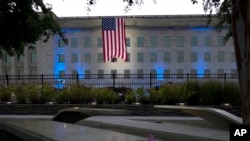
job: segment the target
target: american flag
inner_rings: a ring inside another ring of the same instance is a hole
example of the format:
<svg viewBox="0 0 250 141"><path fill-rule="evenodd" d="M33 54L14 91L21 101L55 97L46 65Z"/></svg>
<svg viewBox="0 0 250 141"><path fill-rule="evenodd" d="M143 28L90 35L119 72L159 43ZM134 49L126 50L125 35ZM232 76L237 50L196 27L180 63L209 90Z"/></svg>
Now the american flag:
<svg viewBox="0 0 250 141"><path fill-rule="evenodd" d="M123 18L103 18L102 21L102 29L103 47L103 55L104 63L109 61L113 58L117 58L117 57L122 59L125 61L127 57L126 43L125 30L125 19Z"/></svg>

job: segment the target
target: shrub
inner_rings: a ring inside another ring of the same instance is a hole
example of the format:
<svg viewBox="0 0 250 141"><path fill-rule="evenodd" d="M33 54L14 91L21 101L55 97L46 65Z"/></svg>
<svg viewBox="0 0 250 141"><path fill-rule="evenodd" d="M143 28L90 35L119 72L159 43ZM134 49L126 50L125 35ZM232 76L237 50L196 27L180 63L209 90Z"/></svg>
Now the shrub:
<svg viewBox="0 0 250 141"><path fill-rule="evenodd" d="M26 92L26 89L25 88L27 84L22 84L24 85L17 86L16 85L14 94L16 95L17 103L22 104L24 104L28 101L26 101L28 96Z"/></svg>
<svg viewBox="0 0 250 141"><path fill-rule="evenodd" d="M70 100L69 97L69 92L67 87L62 88L64 89L58 90L56 91L56 95L55 99L56 103L63 104L68 104Z"/></svg>
<svg viewBox="0 0 250 141"><path fill-rule="evenodd" d="M194 92L194 93L188 97L188 99L186 101L187 104L190 105L196 105L200 104L200 98L201 100L200 95L200 83L197 81L188 81L187 83L186 81L186 86L187 84L189 88L195 91Z"/></svg>
<svg viewBox="0 0 250 141"><path fill-rule="evenodd" d="M148 90L149 94L149 103L152 104L156 104L160 103L160 98L158 93L158 89L156 88L151 88Z"/></svg>
<svg viewBox="0 0 250 141"><path fill-rule="evenodd" d="M50 85L48 84L44 84L41 89L40 102L40 103L53 102L55 101L56 93L56 89Z"/></svg>
<svg viewBox="0 0 250 141"><path fill-rule="evenodd" d="M181 89L180 85L179 84L171 85L163 84L165 85L162 85L159 89L158 94L159 92L159 96L161 100L161 104L171 104L171 105L175 104L180 101Z"/></svg>
<svg viewBox="0 0 250 141"><path fill-rule="evenodd" d="M135 93L136 93L137 98L138 96L138 102L142 103L143 104L148 104L149 102L149 97L145 95L145 91L143 87L141 88L137 88Z"/></svg>
<svg viewBox="0 0 250 141"><path fill-rule="evenodd" d="M28 98L27 102L31 102L31 103L35 104L39 103L41 92L41 86L40 86L36 84L27 84L25 87L25 92L27 95L27 100Z"/></svg>
<svg viewBox="0 0 250 141"><path fill-rule="evenodd" d="M220 103L221 96L220 96L222 89L223 86L221 82L217 81L208 81L210 82L206 82L202 84L201 84L200 88L200 92L201 100L202 104L211 105L220 105L221 101Z"/></svg>
<svg viewBox="0 0 250 141"><path fill-rule="evenodd" d="M84 86L78 84L75 84L71 85L68 89L69 93L68 91L68 97L70 101L70 103L75 103L73 104L79 103L83 103L84 101L84 99L89 99L90 96L89 96L90 91L87 91L90 89L88 89Z"/></svg>
<svg viewBox="0 0 250 141"><path fill-rule="evenodd" d="M10 102L11 100L11 96L14 91L14 87L10 86L12 87L8 87L2 86L0 88L0 98L1 102Z"/></svg>
<svg viewBox="0 0 250 141"><path fill-rule="evenodd" d="M136 102L136 95L134 90L132 89L128 91L127 92L125 95L125 102L128 104L132 104L130 103Z"/></svg>
<svg viewBox="0 0 250 141"><path fill-rule="evenodd" d="M229 103L235 105L240 105L240 91L239 86L238 84L233 82L228 82L230 83L225 83L225 84L222 90L221 95L221 102L224 103Z"/></svg>

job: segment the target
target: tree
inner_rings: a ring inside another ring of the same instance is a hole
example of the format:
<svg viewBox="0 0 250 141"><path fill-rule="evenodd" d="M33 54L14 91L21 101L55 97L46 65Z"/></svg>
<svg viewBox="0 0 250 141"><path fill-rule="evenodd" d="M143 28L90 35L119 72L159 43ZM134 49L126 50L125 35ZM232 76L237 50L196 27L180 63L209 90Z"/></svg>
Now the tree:
<svg viewBox="0 0 250 141"><path fill-rule="evenodd" d="M230 37L233 37L234 41L235 54L239 79L241 98L243 124L250 124L250 34L249 36L250 30L250 2L247 0L203 0L204 11L209 12L208 23L211 23L211 17L214 16L217 18L217 22L214 27L216 31L220 32L224 26L228 26L229 28L227 33L224 39L225 43ZM197 0L191 0L193 4L197 3ZM217 11L215 15L212 14L214 10Z"/></svg>
<svg viewBox="0 0 250 141"><path fill-rule="evenodd" d="M22 55L25 47L31 47L38 40L42 40L46 42L51 35L58 34L63 37L60 26L57 22L56 17L51 10L51 5L45 5L42 0L0 0L0 33L3 35L0 39L0 56L4 53L11 55L18 55L18 56ZM38 12L39 9L42 12ZM64 37L64 41L66 41Z"/></svg>

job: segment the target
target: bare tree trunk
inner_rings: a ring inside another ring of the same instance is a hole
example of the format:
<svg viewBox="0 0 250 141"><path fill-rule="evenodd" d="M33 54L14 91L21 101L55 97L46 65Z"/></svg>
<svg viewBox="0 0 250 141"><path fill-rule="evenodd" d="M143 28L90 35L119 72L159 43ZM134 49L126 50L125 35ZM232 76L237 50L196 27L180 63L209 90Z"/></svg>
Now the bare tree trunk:
<svg viewBox="0 0 250 141"><path fill-rule="evenodd" d="M250 1L248 0L232 0L232 18L233 36L234 38L235 50L237 65L239 80L241 96L242 114L243 120L243 124L250 124Z"/></svg>

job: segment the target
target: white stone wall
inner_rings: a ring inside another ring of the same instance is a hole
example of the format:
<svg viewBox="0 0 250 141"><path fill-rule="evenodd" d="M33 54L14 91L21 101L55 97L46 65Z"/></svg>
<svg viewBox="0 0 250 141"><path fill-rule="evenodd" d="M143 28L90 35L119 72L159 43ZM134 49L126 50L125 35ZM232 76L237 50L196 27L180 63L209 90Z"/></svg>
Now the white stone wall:
<svg viewBox="0 0 250 141"><path fill-rule="evenodd" d="M203 73L205 69L210 69L210 73L217 73L218 69L224 69L224 72L231 73L231 69L236 69L236 63L231 61L231 54L234 50L232 41L229 41L224 47L218 47L218 36L224 36L226 31L224 29L221 34L216 33L211 27L206 28L206 16L162 16L164 17L152 18L126 18L126 34L130 39L130 47L127 48L130 55L130 62L125 62L120 59L116 62L100 63L97 62L97 53L102 53L102 48L98 47L96 39L101 38L101 18L60 18L59 21L65 32L65 36L70 40L70 38L78 38L78 48L71 48L70 43L63 48L58 48L58 36L51 37L49 41L45 43L39 40L36 45L37 61L35 65L29 63L29 52L26 48L25 52L27 55L24 60L24 74L30 74L30 68L37 68L37 74L58 74L60 70L64 70L66 74L71 74L73 70L78 70L78 73L84 73L85 70L91 70L91 74L97 74L99 70L104 70L104 73L111 73L111 70L117 70L117 74L123 74L125 70L130 70L130 74L136 74L138 69L143 69L145 73L150 73L151 69L161 70L157 73L162 73L169 68L171 73L177 73L177 69L183 69L184 73L190 73L191 69L197 69L198 73L202 72ZM15 59L12 59L10 65L3 63L4 59L0 61L0 75L4 74L4 68L11 68L11 74L16 74L17 65ZM165 35L171 37L171 47L163 47L163 39ZM198 36L198 47L191 47L190 42L191 36ZM205 36L212 36L212 46L208 47L204 46L204 40ZM167 51L171 53L171 62L167 63L163 61L163 53ZM180 36L184 36L184 47L176 47L177 37ZM225 52L225 58L224 62L217 62L217 55L218 51ZM190 52L198 52L198 62L190 62ZM157 47L150 47L150 36L157 36ZM177 62L177 51L184 51L184 62ZM137 52L144 52L144 63L138 63L137 61ZM150 61L150 52L157 52L157 63L151 63ZM203 62L204 52L211 52L211 62ZM91 47L89 48L84 47L84 37L91 37ZM84 53L88 52L91 53L91 63L84 63ZM137 47L137 37L144 37L144 47ZM78 53L78 63L71 63L71 53ZM58 63L58 56L59 52L65 54L65 63Z"/></svg>

